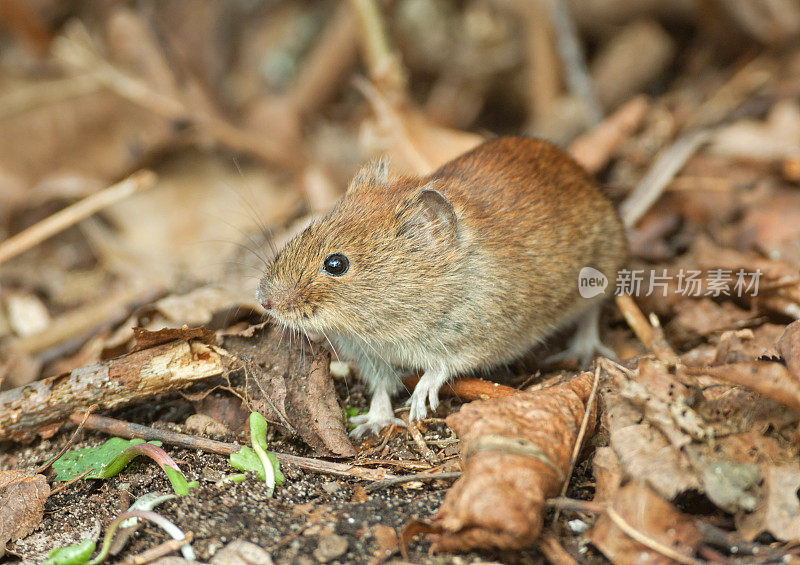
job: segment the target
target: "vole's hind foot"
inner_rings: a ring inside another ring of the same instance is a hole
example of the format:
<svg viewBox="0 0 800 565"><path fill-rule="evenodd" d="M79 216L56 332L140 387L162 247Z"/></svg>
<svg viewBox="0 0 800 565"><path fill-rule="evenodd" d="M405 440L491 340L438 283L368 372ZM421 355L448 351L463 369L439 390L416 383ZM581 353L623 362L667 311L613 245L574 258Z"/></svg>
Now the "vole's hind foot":
<svg viewBox="0 0 800 565"><path fill-rule="evenodd" d="M428 370L422 375L406 405L410 406L409 422L415 422L423 420L427 415L427 405L430 406L431 411L435 411L439 404L439 398L438 393L441 387L446 383L449 378L449 373L441 370Z"/></svg>
<svg viewBox="0 0 800 565"><path fill-rule="evenodd" d="M545 360L545 364L554 364L569 359L578 359L582 365L586 365L596 356L604 356L613 360L617 359L616 353L601 342L599 331L599 321L600 305L592 307L580 320L576 331L571 339L567 349L558 354L552 355Z"/></svg>
<svg viewBox="0 0 800 565"><path fill-rule="evenodd" d="M374 416L370 413L358 416L350 418L350 423L357 424L355 429L350 432L350 436L354 438L359 438L366 434L370 434L378 435L382 429L395 425L402 427L406 427L406 423L401 419L397 418L392 414L389 418L378 415Z"/></svg>
<svg viewBox="0 0 800 565"><path fill-rule="evenodd" d="M356 424L356 428L349 433L351 437L358 438L366 434L371 433L377 435L384 428L394 425L405 427L406 425L404 421L395 417L392 408L389 393L383 388L379 387L373 393L369 411L367 414L355 416L350 418L350 423Z"/></svg>

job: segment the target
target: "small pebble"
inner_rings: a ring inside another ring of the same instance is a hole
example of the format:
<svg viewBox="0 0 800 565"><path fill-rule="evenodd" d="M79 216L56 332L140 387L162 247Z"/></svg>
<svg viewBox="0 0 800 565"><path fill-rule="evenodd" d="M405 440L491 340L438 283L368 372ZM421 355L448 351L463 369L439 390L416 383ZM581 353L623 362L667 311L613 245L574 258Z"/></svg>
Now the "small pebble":
<svg viewBox="0 0 800 565"><path fill-rule="evenodd" d="M328 481L322 484L322 488L326 493L330 494L334 494L341 490L341 486L338 482L332 481Z"/></svg>
<svg viewBox="0 0 800 565"><path fill-rule="evenodd" d="M321 563L326 563L344 554L348 547L348 542L346 538L336 534L327 534L319 538L318 546L313 553L314 557Z"/></svg>
<svg viewBox="0 0 800 565"><path fill-rule="evenodd" d="M261 547L253 543L242 540L237 540L232 542L217 552L210 561L210 565L250 565L256 563L264 565L272 565L273 562L270 554Z"/></svg>
<svg viewBox="0 0 800 565"><path fill-rule="evenodd" d="M344 378L348 376L350 372L350 368L348 364L344 362L340 361L333 360L330 364L330 371L331 375L335 378Z"/></svg>

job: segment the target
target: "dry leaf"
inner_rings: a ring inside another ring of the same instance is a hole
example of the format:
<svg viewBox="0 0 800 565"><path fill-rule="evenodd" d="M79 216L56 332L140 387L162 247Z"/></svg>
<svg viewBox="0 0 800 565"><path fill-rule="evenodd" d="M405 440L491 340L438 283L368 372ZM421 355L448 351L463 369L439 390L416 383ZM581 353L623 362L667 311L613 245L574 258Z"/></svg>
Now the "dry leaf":
<svg viewBox="0 0 800 565"><path fill-rule="evenodd" d="M433 551L465 551L477 548L520 548L532 544L539 535L543 521L545 499L557 494L569 470L569 462L593 383L593 374L583 373L571 381L535 392L522 392L512 396L472 402L447 418L447 422L456 432L461 440L464 475L451 488L433 523L439 532L433 547ZM593 434L596 419L590 416L587 437Z"/></svg>
<svg viewBox="0 0 800 565"><path fill-rule="evenodd" d="M642 483L632 482L621 488L617 493L611 507L634 529L649 538L686 557L692 557L701 540L701 534L690 517L680 512ZM634 540L617 526L607 515L602 514L589 534L591 542L601 550L605 556L614 563L673 564L674 560Z"/></svg>
<svg viewBox="0 0 800 565"><path fill-rule="evenodd" d="M43 475L30 475L18 470L0 471L0 558L5 551L5 546L8 541L18 539L26 536L38 526L43 516L45 502L50 494L50 487Z"/></svg>
<svg viewBox="0 0 800 565"><path fill-rule="evenodd" d="M740 534L747 540L753 540L764 531L768 531L779 540L795 542L800 541L800 500L797 493L800 488L800 471L796 464L781 466L770 466L764 472L764 498L756 511L751 514L743 516L737 521Z"/></svg>
<svg viewBox="0 0 800 565"><path fill-rule="evenodd" d="M780 354L784 360L790 372L794 378L800 380L800 321L795 321L786 327L785 332L778 341L777 348Z"/></svg>
<svg viewBox="0 0 800 565"><path fill-rule="evenodd" d="M249 380L247 394L252 409L261 412L266 419L278 425L292 435L298 435L319 455L350 457L357 454L347 437L343 422L342 413L329 371L330 355L326 352L312 351L306 343L298 338L293 342L282 338L282 332L270 324L252 339L247 340L242 350L248 357L256 356L263 364L264 368L254 365L248 366ZM242 338L230 338L225 342L229 350L236 351L234 344Z"/></svg>

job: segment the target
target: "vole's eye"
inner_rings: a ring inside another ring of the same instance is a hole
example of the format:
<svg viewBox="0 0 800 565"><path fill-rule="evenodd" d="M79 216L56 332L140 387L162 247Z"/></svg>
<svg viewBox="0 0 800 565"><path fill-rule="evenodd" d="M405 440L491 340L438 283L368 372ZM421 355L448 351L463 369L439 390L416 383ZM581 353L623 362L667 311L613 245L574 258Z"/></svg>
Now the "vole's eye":
<svg viewBox="0 0 800 565"><path fill-rule="evenodd" d="M340 276L346 273L349 267L349 261L346 256L339 254L332 254L325 259L323 269L329 274L335 276Z"/></svg>

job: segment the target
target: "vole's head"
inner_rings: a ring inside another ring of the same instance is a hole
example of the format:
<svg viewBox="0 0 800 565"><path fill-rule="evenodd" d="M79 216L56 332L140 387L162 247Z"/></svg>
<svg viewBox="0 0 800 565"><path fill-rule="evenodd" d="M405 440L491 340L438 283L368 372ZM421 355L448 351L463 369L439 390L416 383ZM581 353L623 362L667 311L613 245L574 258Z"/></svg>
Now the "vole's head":
<svg viewBox="0 0 800 565"><path fill-rule="evenodd" d="M337 335L343 334L374 335L381 337L399 337L426 312L426 303L438 293L447 293L446 285L437 284L452 272L458 245L459 226L452 203L436 189L436 181L407 178L390 179L385 161L368 166L357 175L344 195L327 215L311 225L294 239L277 255L260 282L257 298L278 321L293 329Z"/></svg>

